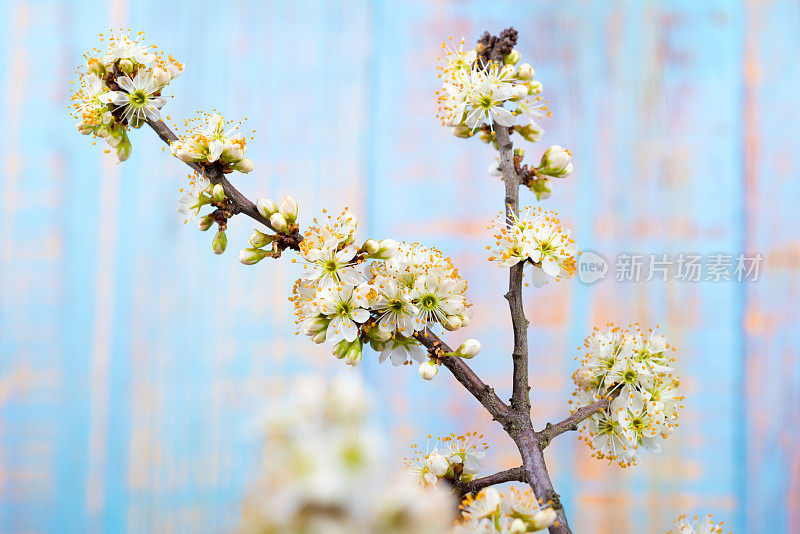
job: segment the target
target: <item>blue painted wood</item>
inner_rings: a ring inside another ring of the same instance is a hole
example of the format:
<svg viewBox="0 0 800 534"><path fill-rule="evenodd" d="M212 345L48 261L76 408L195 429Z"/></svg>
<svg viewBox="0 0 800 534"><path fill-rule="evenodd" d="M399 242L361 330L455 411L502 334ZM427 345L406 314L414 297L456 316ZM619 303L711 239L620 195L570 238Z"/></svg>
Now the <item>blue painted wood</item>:
<svg viewBox="0 0 800 534"><path fill-rule="evenodd" d="M287 295L299 269L288 261L243 268L233 254L253 227L237 220L228 235L232 251L219 258L210 253L210 237L182 224L173 204L186 172L145 129L133 133L133 157L120 166L75 132L65 110L73 65L110 25L145 29L153 41L187 63L165 111L173 123L212 107L258 131L248 149L257 170L237 182L249 196L291 194L300 201L302 219L347 206L359 215L364 235L417 240L444 250L460 266L478 310L472 327L449 338L478 337L486 347L474 366L504 397L509 396L510 340L504 299L505 276L485 260L486 222L503 208L501 184L485 172L494 154L480 140L456 140L434 118L435 59L446 36L471 38L513 23L521 32L519 50L536 69L553 111L542 146L525 146L532 160L550 143L568 146L575 156L576 174L554 185L554 196L543 204L574 228L579 245L612 260L620 253L763 252L765 275L756 283L560 283L527 293L536 424L566 415L576 348L595 323L659 323L676 346L687 402L680 430L666 441L662 456L643 456L640 467L624 471L593 460L572 435L560 438L548 458L577 532L664 532L680 513L713 513L735 532L759 531L766 515L773 533L800 529L798 432L797 299L796 164L797 6L790 2L540 2L236 2L4 1L0 37L0 204L0 532L214 532L236 528L241 501L260 455L249 425L262 408L266 390L286 376L311 369L339 369L324 349L295 336ZM509 467L519 461L511 445L447 375L423 384L412 368L392 369L367 356L360 369L377 390L376 408L402 456L409 442L439 433L479 430L494 444L488 467Z"/></svg>

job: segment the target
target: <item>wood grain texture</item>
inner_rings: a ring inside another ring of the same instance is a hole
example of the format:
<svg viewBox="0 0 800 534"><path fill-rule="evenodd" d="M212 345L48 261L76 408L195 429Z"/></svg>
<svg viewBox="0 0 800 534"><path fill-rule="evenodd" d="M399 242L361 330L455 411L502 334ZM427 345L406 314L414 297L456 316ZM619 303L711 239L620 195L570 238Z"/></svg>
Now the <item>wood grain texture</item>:
<svg viewBox="0 0 800 534"><path fill-rule="evenodd" d="M644 455L639 468L624 470L593 460L571 433L558 437L546 452L575 532L664 532L681 513L713 513L735 532L764 532L763 517L771 517L768 532L800 531L800 344L797 270L800 260L797 225L798 179L798 5L787 1L507 2L452 1L240 2L126 0L72 2L5 0L0 28L0 350L0 532L217 532L233 529L260 453L251 427L275 381L307 369L339 369L323 349L293 335L294 322L286 298L299 269L288 262L267 262L245 269L234 258L253 226L243 218L231 224L229 253L211 255L211 237L183 224L173 209L186 169L145 129L134 132L132 158L121 166L74 131L65 110L73 68L111 25L146 30L152 40L188 64L171 88L165 115L178 125L198 109L216 109L258 131L248 150L257 168L235 184L248 197L293 195L300 203L300 220L348 206L360 216L362 235L416 240L440 248L460 266L478 310L472 327L446 337L455 346L466 336L480 338L485 349L472 363L505 401L510 396L511 336L505 300L506 274L485 261L486 222L502 209L503 185L486 173L494 153L478 140L456 140L434 118L435 60L444 37L468 38L512 24L521 31L519 50L535 67L553 111L542 146L526 145L531 160L552 143L569 147L575 156L575 175L554 185L554 197L543 203L573 228L579 245L612 260L620 253L760 252L766 259L758 282L559 283L526 292L534 421L539 426L566 416L576 349L595 323L659 323L676 347L687 400L679 431L666 440L661 456ZM431 434L478 430L494 439L494 425L446 373L424 384L412 368L392 369L368 354L360 368L376 391L375 409L403 455L409 442ZM512 442L499 441L486 463L491 470L520 465Z"/></svg>

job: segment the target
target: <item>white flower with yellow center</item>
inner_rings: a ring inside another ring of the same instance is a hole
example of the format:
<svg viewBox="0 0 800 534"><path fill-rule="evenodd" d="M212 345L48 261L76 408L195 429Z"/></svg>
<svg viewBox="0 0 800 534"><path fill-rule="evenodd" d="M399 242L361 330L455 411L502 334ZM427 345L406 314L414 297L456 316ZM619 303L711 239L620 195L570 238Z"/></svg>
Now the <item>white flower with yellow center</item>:
<svg viewBox="0 0 800 534"><path fill-rule="evenodd" d="M488 259L504 267L509 267L523 261L529 262L532 266L533 284L537 287L541 287L551 278L570 278L575 273L575 257L577 249L569 229L561 226L556 214L538 209L527 208L518 215L513 213L508 221L503 213L489 227L496 228L494 247L486 246L493 253Z"/></svg>
<svg viewBox="0 0 800 534"><path fill-rule="evenodd" d="M412 301L418 310L419 320L415 327L420 331L436 323L446 325L451 317L457 316L465 311L466 306L465 299L462 293L466 288L466 284L461 280L446 276L441 272L436 272L432 268L429 273L418 277L411 292Z"/></svg>
<svg viewBox="0 0 800 534"><path fill-rule="evenodd" d="M160 85L149 71L139 71L133 79L127 76L121 76L116 80L122 90L108 93L108 98L113 104L122 108L122 118L129 124L137 125L142 123L147 119L156 121L160 119L159 109L165 104L164 99L154 94L160 89Z"/></svg>
<svg viewBox="0 0 800 534"><path fill-rule="evenodd" d="M475 433L468 433L464 435L457 435L453 434L442 438L442 453L448 460L452 464L462 464L464 473L468 475L476 475L482 466L482 460L488 447L486 443L480 440L484 437Z"/></svg>
<svg viewBox="0 0 800 534"><path fill-rule="evenodd" d="M514 126L514 114L502 105L515 96L514 89L512 84L502 81L495 66L484 69L474 66L470 71L458 73L452 81L443 85L443 89L446 95L445 106L450 113L450 126L460 123L462 118L467 127L474 129L484 123L488 124L493 127L495 123L504 126Z"/></svg>
<svg viewBox="0 0 800 534"><path fill-rule="evenodd" d="M244 157L246 152L246 137L237 131L241 123L235 123L230 127L226 129L226 120L219 114L212 114L198 113L197 117L187 121L188 131L177 140L171 143L171 153L180 160L189 163L214 163L218 162L225 164L226 168L246 172L252 171L252 162Z"/></svg>
<svg viewBox="0 0 800 534"><path fill-rule="evenodd" d="M319 284L322 288L331 287L340 284L355 286L363 281L361 274L356 270L352 261L358 251L358 246L350 245L339 251L331 250L323 250L316 255L316 259L308 264L303 275L303 279Z"/></svg>
<svg viewBox="0 0 800 534"><path fill-rule="evenodd" d="M384 276L378 276L372 282L373 287L377 289L378 299L372 305L372 310L378 313L378 327L382 332L395 333L410 337L413 333L418 320L417 318L418 310L411 301L407 290L394 280Z"/></svg>
<svg viewBox="0 0 800 534"><path fill-rule="evenodd" d="M364 284L357 287L351 287L339 286L320 290L318 306L320 313L330 318L330 323L327 328L326 337L329 342L336 343L343 340L351 342L358 338L359 325L369 319L369 303L368 294L371 288Z"/></svg>
<svg viewBox="0 0 800 534"><path fill-rule="evenodd" d="M109 38L109 49L102 59L104 65L109 69L117 60L129 60L142 65L148 65L155 61L155 49L151 46L146 46L137 40L133 40L128 36L128 31L120 30L114 30Z"/></svg>

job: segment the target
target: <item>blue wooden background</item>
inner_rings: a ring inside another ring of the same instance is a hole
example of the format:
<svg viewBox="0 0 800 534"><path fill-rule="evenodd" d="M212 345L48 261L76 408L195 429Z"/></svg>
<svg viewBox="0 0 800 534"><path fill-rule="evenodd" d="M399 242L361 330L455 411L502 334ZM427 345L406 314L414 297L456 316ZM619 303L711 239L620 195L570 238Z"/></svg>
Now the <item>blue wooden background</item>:
<svg viewBox="0 0 800 534"><path fill-rule="evenodd" d="M0 395L0 532L217 532L236 528L242 498L260 456L251 428L274 381L309 368L330 372L339 367L322 349L295 335L287 295L298 270L287 261L244 268L235 259L252 226L236 220L229 235L232 250L219 258L210 253L210 236L181 223L174 204L186 171L146 129L133 134L133 157L121 166L77 133L65 109L74 68L100 32L117 25L147 31L151 40L187 63L184 75L173 83L166 111L174 123L201 109L217 108L231 118L247 116L258 137L249 147L257 171L236 179L247 195L296 196L304 223L322 210L350 206L360 217L365 235L417 239L441 248L462 266L478 311L467 333L485 344L474 366L507 397L510 343L501 272L485 260L485 221L501 209L502 186L485 172L493 153L479 141L456 140L434 119L435 61L441 41L449 35L469 38L513 24L521 33L519 51L534 65L554 111L543 144L563 144L575 154L575 175L558 183L547 205L574 228L579 245L611 258L620 253L761 252L766 259L757 283L560 283L527 293L536 424L565 415L576 348L594 325L609 321L659 323L677 348L687 405L679 431L666 441L662 456L645 456L636 469L622 470L593 460L573 436L563 436L547 452L576 532L664 532L680 513L713 513L735 532L800 532L800 423L798 177L800 6L792 1L495 2L461 1L242 2L126 0L57 2L0 0ZM371 354L359 369L378 392L375 409L400 451L429 432L481 430L494 442L490 468L518 464L513 448L448 375L423 384L412 368L379 367Z"/></svg>

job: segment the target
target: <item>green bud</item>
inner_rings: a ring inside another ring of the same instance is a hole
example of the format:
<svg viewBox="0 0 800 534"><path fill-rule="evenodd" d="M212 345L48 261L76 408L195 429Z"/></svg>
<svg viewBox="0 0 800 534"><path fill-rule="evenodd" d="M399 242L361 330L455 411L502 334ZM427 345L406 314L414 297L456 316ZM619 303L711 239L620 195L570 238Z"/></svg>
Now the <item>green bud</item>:
<svg viewBox="0 0 800 534"><path fill-rule="evenodd" d="M540 140L544 133L545 132L541 128L535 127L531 124L523 126L515 126L515 131L519 133L524 139L530 142L536 142Z"/></svg>
<svg viewBox="0 0 800 534"><path fill-rule="evenodd" d="M212 197L215 202L220 203L224 202L226 198L223 186L220 184L214 184L212 191Z"/></svg>
<svg viewBox="0 0 800 534"><path fill-rule="evenodd" d="M270 217L270 226L278 232L284 232L288 230L288 226L286 221L284 217L279 213L273 213Z"/></svg>
<svg viewBox="0 0 800 534"><path fill-rule="evenodd" d="M213 250L215 254L221 254L225 252L227 245L227 239L226 235L224 231L218 231L213 240L212 245Z"/></svg>
<svg viewBox="0 0 800 534"><path fill-rule="evenodd" d="M571 160L572 156L569 150L565 149L558 145L553 145L545 151L540 162L539 171L543 174L554 177L564 177L572 173L573 167Z"/></svg>
<svg viewBox="0 0 800 534"><path fill-rule="evenodd" d="M531 181L529 187L532 192L536 195L537 200L541 200L549 197L551 194L549 179L545 177L539 177L536 179Z"/></svg>
<svg viewBox="0 0 800 534"><path fill-rule="evenodd" d="M119 161L122 162L128 159L130 155L132 149L131 144L126 134L124 136L116 148L116 153Z"/></svg>
<svg viewBox="0 0 800 534"><path fill-rule="evenodd" d="M132 60L126 58L119 60L118 65L120 69L125 73L129 75L133 72L134 64Z"/></svg>
<svg viewBox="0 0 800 534"><path fill-rule="evenodd" d="M514 65L521 59L521 54L516 50L512 50L510 53L505 55L503 59L504 63Z"/></svg>
<svg viewBox="0 0 800 534"><path fill-rule="evenodd" d="M454 135L461 138L469 138L474 135L475 131L464 124L460 124L452 128L451 130Z"/></svg>
<svg viewBox="0 0 800 534"><path fill-rule="evenodd" d="M273 241L274 236L266 234L255 229L254 232L249 238L249 242L252 246L256 248L260 248L265 246L269 244Z"/></svg>
<svg viewBox="0 0 800 534"><path fill-rule="evenodd" d="M267 252L259 248L248 248L240 250L239 259L240 262L245 265L252 265L259 262L267 256Z"/></svg>
<svg viewBox="0 0 800 534"><path fill-rule="evenodd" d="M279 208L277 204L272 200L268 198L259 198L256 203L259 213L265 218L269 219L273 213L277 212Z"/></svg>
<svg viewBox="0 0 800 534"><path fill-rule="evenodd" d="M211 215L206 215L199 220L198 227L200 231L206 231L213 225L215 221Z"/></svg>
<svg viewBox="0 0 800 534"><path fill-rule="evenodd" d="M361 247L361 251L365 252L370 255L373 255L377 253L379 249L379 244L376 240L372 239L367 239Z"/></svg>

